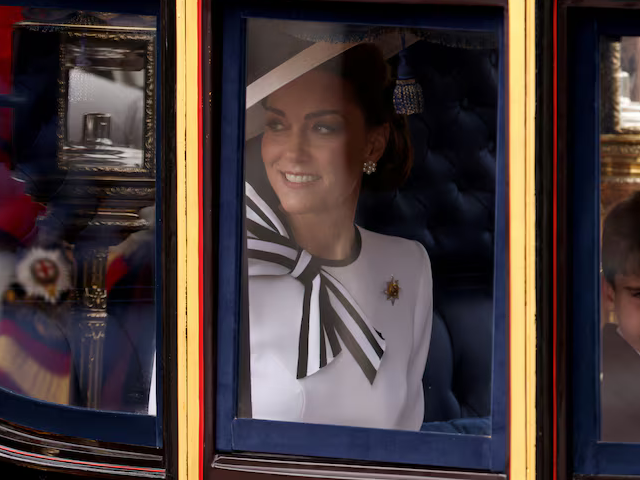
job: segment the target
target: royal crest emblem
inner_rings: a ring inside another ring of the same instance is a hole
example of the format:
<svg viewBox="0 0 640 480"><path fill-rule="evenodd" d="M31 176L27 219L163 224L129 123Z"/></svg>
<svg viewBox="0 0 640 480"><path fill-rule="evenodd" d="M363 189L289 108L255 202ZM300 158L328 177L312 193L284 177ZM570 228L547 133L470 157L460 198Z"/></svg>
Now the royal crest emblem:
<svg viewBox="0 0 640 480"><path fill-rule="evenodd" d="M24 289L26 294L38 298L42 298L48 302L54 304L59 300L61 294L71 288L70 269L68 264L60 250L54 250L35 247L27 252L27 253L18 264L16 270L17 281Z"/></svg>

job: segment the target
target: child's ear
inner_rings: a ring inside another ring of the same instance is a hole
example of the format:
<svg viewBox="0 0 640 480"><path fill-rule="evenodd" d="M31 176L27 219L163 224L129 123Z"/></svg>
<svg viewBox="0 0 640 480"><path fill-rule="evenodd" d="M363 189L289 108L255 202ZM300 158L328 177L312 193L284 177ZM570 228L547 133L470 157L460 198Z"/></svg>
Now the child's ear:
<svg viewBox="0 0 640 480"><path fill-rule="evenodd" d="M602 277L601 286L602 284L602 298L606 305L607 310L610 311L614 309L615 301L615 288L609 281Z"/></svg>

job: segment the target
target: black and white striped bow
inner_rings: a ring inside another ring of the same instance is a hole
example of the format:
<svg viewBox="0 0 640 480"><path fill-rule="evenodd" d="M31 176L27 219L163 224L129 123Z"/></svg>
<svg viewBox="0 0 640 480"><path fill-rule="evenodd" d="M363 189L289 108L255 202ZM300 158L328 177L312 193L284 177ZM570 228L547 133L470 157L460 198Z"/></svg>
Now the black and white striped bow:
<svg viewBox="0 0 640 480"><path fill-rule="evenodd" d="M372 385L385 350L385 342L381 335L373 328L360 308L343 285L324 268L326 264L298 246L291 237L278 215L257 193L250 184L246 182L246 214L249 267L249 275L290 275L302 283L304 287L304 293L299 345L297 372L298 379L311 375L327 365L346 347ZM361 241L359 232L356 228L357 244Z"/></svg>

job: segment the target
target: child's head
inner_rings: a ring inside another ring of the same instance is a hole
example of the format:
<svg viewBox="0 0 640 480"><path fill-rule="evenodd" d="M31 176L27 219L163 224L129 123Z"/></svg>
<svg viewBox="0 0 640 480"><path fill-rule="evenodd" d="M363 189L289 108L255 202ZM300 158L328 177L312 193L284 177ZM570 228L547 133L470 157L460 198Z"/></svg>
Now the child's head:
<svg viewBox="0 0 640 480"><path fill-rule="evenodd" d="M623 336L635 347L640 344L640 190L628 198L615 206L605 218L603 230L602 251L602 265L604 277L603 288L603 298L609 309L614 311Z"/></svg>

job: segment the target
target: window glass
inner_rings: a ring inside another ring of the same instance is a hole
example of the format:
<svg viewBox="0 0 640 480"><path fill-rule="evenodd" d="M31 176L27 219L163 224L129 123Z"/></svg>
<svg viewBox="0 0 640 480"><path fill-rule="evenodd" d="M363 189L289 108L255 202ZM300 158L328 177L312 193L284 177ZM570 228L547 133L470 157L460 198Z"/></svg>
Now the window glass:
<svg viewBox="0 0 640 480"><path fill-rule="evenodd" d="M494 310L494 260L499 64L497 39L494 33L290 21L252 18L247 20L245 167L245 229L244 336L238 411L241 417L283 421L417 431L490 434Z"/></svg>
<svg viewBox="0 0 640 480"><path fill-rule="evenodd" d="M156 173L156 82L155 61L156 17L57 9L0 6L0 388L38 400L93 409L155 415L156 285L155 183Z"/></svg>
<svg viewBox="0 0 640 480"><path fill-rule="evenodd" d="M640 417L640 391L636 377L640 371L640 167L638 161L640 150L640 37L623 37L616 39L604 38L602 42L603 62L601 106L603 114L603 126L601 138L601 370L601 438L606 441L621 442L640 442L640 429L637 424Z"/></svg>

